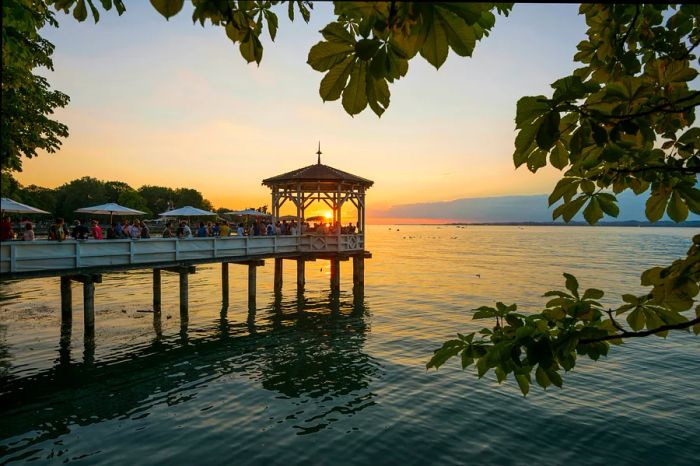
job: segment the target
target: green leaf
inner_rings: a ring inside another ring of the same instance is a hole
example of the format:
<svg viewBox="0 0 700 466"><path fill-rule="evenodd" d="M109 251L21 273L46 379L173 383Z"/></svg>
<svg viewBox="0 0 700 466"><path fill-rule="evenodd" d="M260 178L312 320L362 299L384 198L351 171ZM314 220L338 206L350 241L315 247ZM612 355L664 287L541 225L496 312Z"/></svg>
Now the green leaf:
<svg viewBox="0 0 700 466"><path fill-rule="evenodd" d="M663 215L670 196L670 192L665 193L657 191L650 196L646 203L646 215L650 222L655 222L662 218Z"/></svg>
<svg viewBox="0 0 700 466"><path fill-rule="evenodd" d="M546 372L542 367L543 366L539 365L536 371L536 380L539 385L545 389L550 385L551 385L551 382Z"/></svg>
<svg viewBox="0 0 700 466"><path fill-rule="evenodd" d="M539 127L539 122L537 123L525 126L520 130L515 139L515 145L516 149L513 156L515 167L517 168L528 161L528 157L532 150L535 137Z"/></svg>
<svg viewBox="0 0 700 466"><path fill-rule="evenodd" d="M244 59L249 63L255 61L258 65L262 59L263 51L263 47L259 39L252 31L249 31L239 45L240 52Z"/></svg>
<svg viewBox="0 0 700 466"><path fill-rule="evenodd" d="M583 206L586 200L587 200L587 196L583 195L569 202L562 205L560 213L563 219L567 223L573 219L573 218Z"/></svg>
<svg viewBox="0 0 700 466"><path fill-rule="evenodd" d="M559 140L550 154L550 161L551 165L560 170L564 169L568 164L568 151L562 143Z"/></svg>
<svg viewBox="0 0 700 466"><path fill-rule="evenodd" d="M355 52L358 58L363 60L368 61L375 55L380 46L380 42L375 39L360 39L355 45Z"/></svg>
<svg viewBox="0 0 700 466"><path fill-rule="evenodd" d="M185 0L150 0L153 7L162 15L167 19L177 14L182 8Z"/></svg>
<svg viewBox="0 0 700 466"><path fill-rule="evenodd" d="M350 54L354 51L354 46L349 44L334 42L321 41L312 47L309 52L307 62L315 71L324 71L328 70L345 59Z"/></svg>
<svg viewBox="0 0 700 466"><path fill-rule="evenodd" d="M528 96L520 98L517 103L516 118L516 128L522 128L526 126L531 126L528 124L550 110L550 104L545 96L539 95L541 96Z"/></svg>
<svg viewBox="0 0 700 466"><path fill-rule="evenodd" d="M547 376L550 382L559 388L561 388L563 384L563 383L562 379L560 375L555 369L550 367L546 371Z"/></svg>
<svg viewBox="0 0 700 466"><path fill-rule="evenodd" d="M268 10L264 10L265 18L267 19L268 29L270 36L271 40L274 42L278 28L278 18L275 13Z"/></svg>
<svg viewBox="0 0 700 466"><path fill-rule="evenodd" d="M355 37L344 27L342 23L338 22L332 22L325 27L320 31L324 38L328 41L333 42L337 42L343 44L350 45L354 45L355 41Z"/></svg>
<svg viewBox="0 0 700 466"><path fill-rule="evenodd" d="M560 118L559 112L553 110L546 114L543 118L536 136L536 141L539 148L547 152L558 140L560 136L559 128Z"/></svg>
<svg viewBox="0 0 700 466"><path fill-rule="evenodd" d="M323 101L333 101L339 99L343 90L344 90L356 60L351 56L332 67L321 81L319 92Z"/></svg>
<svg viewBox="0 0 700 466"><path fill-rule="evenodd" d="M586 300L587 299L600 299L604 296L604 292L602 290L591 288L592 289L587 289L584 293L582 299Z"/></svg>
<svg viewBox="0 0 700 466"><path fill-rule="evenodd" d="M436 18L433 22L428 24L428 31L423 44L420 50L420 54L431 64L438 70L446 60L448 53L448 43L446 34L441 21Z"/></svg>
<svg viewBox="0 0 700 466"><path fill-rule="evenodd" d="M589 224L593 225L597 223L603 216L603 211L597 198L598 197L591 197L589 202L587 206L584 211L584 217Z"/></svg>
<svg viewBox="0 0 700 466"><path fill-rule="evenodd" d="M78 0L78 1L73 11L74 18L80 22L84 21L87 17L87 11L85 3L85 0ZM4 30L3 28L3 38L4 36Z"/></svg>
<svg viewBox="0 0 700 466"><path fill-rule="evenodd" d="M630 326L634 331L638 331L644 328L645 322L645 316L642 308L637 308L629 314L626 320Z"/></svg>
<svg viewBox="0 0 700 466"><path fill-rule="evenodd" d="M363 62L359 62L353 69L350 76L350 80L343 93L342 100L342 104L348 114L353 115L360 113L367 105L366 80L366 75L367 65Z"/></svg>
<svg viewBox="0 0 700 466"><path fill-rule="evenodd" d="M616 198L612 195L604 195L607 193L600 193L598 196L598 201L600 206L604 213L610 216L615 217L619 216L619 208L616 203Z"/></svg>
<svg viewBox="0 0 700 466"><path fill-rule="evenodd" d="M440 7L436 7L435 12L442 20L442 24L444 28L449 45L456 54L463 57L471 56L476 44L476 38L472 28L467 25L464 20L460 18L455 14Z"/></svg>
<svg viewBox="0 0 700 466"><path fill-rule="evenodd" d="M515 374L515 378L517 382L523 396L527 396L529 392L529 387L530 383L529 380L529 376L528 376L524 374Z"/></svg>
<svg viewBox="0 0 700 466"><path fill-rule="evenodd" d="M668 215L673 221L677 222L681 222L687 219L688 213L688 207L681 197L677 191L673 191L666 211Z"/></svg>
<svg viewBox="0 0 700 466"><path fill-rule="evenodd" d="M375 79L370 73L366 73L367 81L367 97L369 105L376 115L381 116L390 104L390 93L387 82L384 78Z"/></svg>
<svg viewBox="0 0 700 466"><path fill-rule="evenodd" d="M572 275L567 273L562 273L565 278L565 287L577 298L579 297L578 292L579 284L576 278Z"/></svg>

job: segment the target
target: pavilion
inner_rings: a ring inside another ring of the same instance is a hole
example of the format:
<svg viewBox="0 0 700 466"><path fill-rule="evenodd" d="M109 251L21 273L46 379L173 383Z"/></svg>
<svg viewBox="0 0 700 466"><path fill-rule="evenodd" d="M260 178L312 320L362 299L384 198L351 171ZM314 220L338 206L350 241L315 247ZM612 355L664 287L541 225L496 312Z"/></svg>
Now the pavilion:
<svg viewBox="0 0 700 466"><path fill-rule="evenodd" d="M297 224L300 225L304 218L306 209L314 202L323 202L332 210L332 225L341 224L341 213L343 205L347 202L353 203L357 210L357 234L364 239L366 206L365 201L365 192L373 185L373 181L349 173L321 163L321 153L319 144L317 163L263 180L262 184L270 188L272 197L271 210L274 222L279 219L281 207L289 200L296 208ZM298 228L297 235L302 234Z"/></svg>

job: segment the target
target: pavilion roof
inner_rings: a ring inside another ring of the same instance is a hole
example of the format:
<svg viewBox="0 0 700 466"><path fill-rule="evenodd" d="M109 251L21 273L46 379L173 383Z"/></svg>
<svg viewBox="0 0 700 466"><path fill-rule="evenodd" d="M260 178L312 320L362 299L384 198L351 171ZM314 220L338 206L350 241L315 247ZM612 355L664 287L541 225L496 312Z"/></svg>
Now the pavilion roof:
<svg viewBox="0 0 700 466"><path fill-rule="evenodd" d="M358 184L366 188L373 186L373 181L349 173L320 163L319 163L300 168L280 175L265 179L261 182L265 185L271 187L275 185L299 182L307 183L310 182L325 182Z"/></svg>

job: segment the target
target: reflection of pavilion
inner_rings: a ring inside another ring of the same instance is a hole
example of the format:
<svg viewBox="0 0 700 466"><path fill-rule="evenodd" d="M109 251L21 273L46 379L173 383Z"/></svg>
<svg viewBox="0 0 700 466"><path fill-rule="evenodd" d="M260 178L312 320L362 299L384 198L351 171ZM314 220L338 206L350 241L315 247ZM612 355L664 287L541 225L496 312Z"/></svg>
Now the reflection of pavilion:
<svg viewBox="0 0 700 466"><path fill-rule="evenodd" d="M87 356L85 362L72 362L62 354L53 368L29 377L0 379L0 440L22 435L29 437L22 448L30 448L31 443L57 437L69 431L71 424L87 425L106 420L118 419L149 411L151 406L177 399L186 403L193 391L200 392L215 379L234 376L260 383L263 388L292 399L322 397L329 401L320 406L313 403L306 404L310 417L326 416L327 406L335 406L331 418L335 419L371 406L370 382L380 375L380 367L363 349L368 328L363 302L341 303L337 295L332 294L329 300L314 301L301 298L277 302L263 313L252 314L247 322L228 323L226 310L206 337L187 340L185 345L176 337L161 340L124 355L121 359L95 363ZM301 429L314 427L297 420L292 427ZM288 409L298 410L298 402L290 401ZM8 458L14 453L11 448L3 454Z"/></svg>

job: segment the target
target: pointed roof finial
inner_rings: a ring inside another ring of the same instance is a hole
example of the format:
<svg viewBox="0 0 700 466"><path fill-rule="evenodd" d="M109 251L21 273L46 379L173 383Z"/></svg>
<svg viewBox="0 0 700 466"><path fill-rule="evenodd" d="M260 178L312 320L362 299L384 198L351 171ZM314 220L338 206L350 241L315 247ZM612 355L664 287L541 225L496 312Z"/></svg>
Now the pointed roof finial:
<svg viewBox="0 0 700 466"><path fill-rule="evenodd" d="M318 149L317 153L318 157L318 164L321 164L321 155L322 153L320 147L320 140L318 144Z"/></svg>

